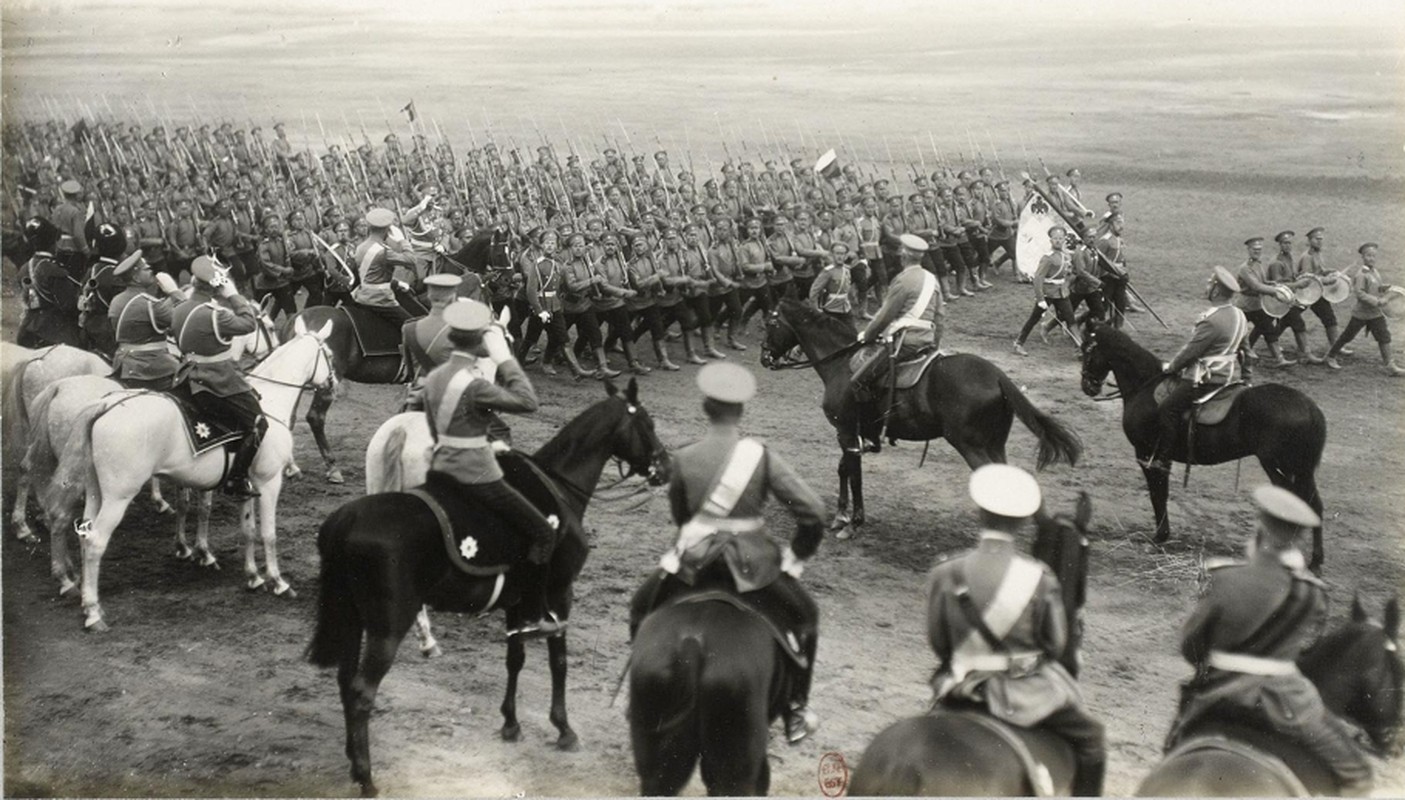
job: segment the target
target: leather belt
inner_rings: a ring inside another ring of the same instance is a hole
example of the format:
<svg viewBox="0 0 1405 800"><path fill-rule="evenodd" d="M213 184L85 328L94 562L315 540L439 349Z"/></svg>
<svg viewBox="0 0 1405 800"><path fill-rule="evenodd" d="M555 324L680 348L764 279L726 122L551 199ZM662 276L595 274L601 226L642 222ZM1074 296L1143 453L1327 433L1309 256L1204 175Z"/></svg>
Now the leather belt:
<svg viewBox="0 0 1405 800"><path fill-rule="evenodd" d="M1043 660L1043 654L1035 651L1005 654L991 654L957 655L952 658L969 671L1002 672L1013 672L1028 673Z"/></svg>
<svg viewBox="0 0 1405 800"><path fill-rule="evenodd" d="M192 363L205 364L215 363L232 360L233 355L229 350L221 353L210 355L204 355L193 353L188 353L184 354L184 358Z"/></svg>
<svg viewBox="0 0 1405 800"><path fill-rule="evenodd" d="M490 446L486 435L472 436L463 436L441 435L437 439L436 447L447 447L463 449L485 448Z"/></svg>
<svg viewBox="0 0 1405 800"><path fill-rule="evenodd" d="M154 342L138 343L119 343L118 349L125 353L130 353L154 351L164 351L169 347L166 341L155 341Z"/></svg>
<svg viewBox="0 0 1405 800"><path fill-rule="evenodd" d="M1260 657L1217 650L1211 650L1207 662L1209 666L1220 670L1245 674L1267 676L1282 676L1299 674L1298 667L1293 661Z"/></svg>

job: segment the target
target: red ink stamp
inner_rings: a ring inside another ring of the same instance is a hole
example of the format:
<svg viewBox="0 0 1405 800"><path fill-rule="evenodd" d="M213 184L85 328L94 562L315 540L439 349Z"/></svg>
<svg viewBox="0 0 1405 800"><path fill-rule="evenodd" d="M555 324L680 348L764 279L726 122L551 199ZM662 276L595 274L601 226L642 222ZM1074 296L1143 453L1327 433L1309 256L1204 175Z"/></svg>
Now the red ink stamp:
<svg viewBox="0 0 1405 800"><path fill-rule="evenodd" d="M818 779L820 791L824 797L835 798L843 796L847 790L849 778L849 770L842 754L838 752L827 752L821 756L818 767Z"/></svg>

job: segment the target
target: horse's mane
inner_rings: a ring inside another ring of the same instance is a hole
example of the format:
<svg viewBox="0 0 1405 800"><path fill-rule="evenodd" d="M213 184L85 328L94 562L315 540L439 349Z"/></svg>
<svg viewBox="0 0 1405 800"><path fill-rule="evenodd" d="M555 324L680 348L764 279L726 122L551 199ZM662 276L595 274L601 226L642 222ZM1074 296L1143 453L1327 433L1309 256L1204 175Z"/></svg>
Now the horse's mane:
<svg viewBox="0 0 1405 800"><path fill-rule="evenodd" d="M778 309L793 325L801 326L827 336L831 336L839 340L848 340L853 338L858 331L852 323L834 315L824 313L812 305L795 298L784 298L779 301Z"/></svg>
<svg viewBox="0 0 1405 800"><path fill-rule="evenodd" d="M591 430L608 428L624 409L624 401L612 396L602 399L565 424L553 437L532 454L532 459L541 466L558 475L562 471L558 465L573 464L584 455L584 445L592 438L588 435Z"/></svg>
<svg viewBox="0 0 1405 800"><path fill-rule="evenodd" d="M1300 655L1299 664L1304 672L1313 673L1323 670L1330 670L1330 666L1335 662L1354 662L1356 658L1355 651L1375 633L1383 637L1384 632L1367 622L1349 621L1327 633Z"/></svg>
<svg viewBox="0 0 1405 800"><path fill-rule="evenodd" d="M1099 348L1109 353L1109 360L1119 360L1129 362L1140 370L1149 370L1153 372L1160 372L1160 360L1156 355L1140 345L1124 332L1110 325L1096 324L1089 329L1095 337Z"/></svg>

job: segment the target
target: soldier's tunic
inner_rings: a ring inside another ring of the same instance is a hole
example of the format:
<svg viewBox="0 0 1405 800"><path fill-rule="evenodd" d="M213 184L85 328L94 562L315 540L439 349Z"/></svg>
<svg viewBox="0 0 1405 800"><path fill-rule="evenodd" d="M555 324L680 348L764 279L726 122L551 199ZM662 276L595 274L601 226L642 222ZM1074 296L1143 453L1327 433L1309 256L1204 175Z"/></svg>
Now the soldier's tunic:
<svg viewBox="0 0 1405 800"><path fill-rule="evenodd" d="M1166 372L1183 378L1162 403L1158 411L1161 427L1154 459L1169 462L1180 435L1180 417L1197 399L1219 389L1226 384L1239 382L1242 378L1240 351L1245 345L1249 329L1247 316L1234 305L1213 306L1199 317L1190 339L1170 362Z"/></svg>
<svg viewBox="0 0 1405 800"><path fill-rule="evenodd" d="M1333 274L1333 270L1328 267L1320 250L1314 250L1310 248L1299 257L1296 266L1296 275L1316 275L1323 281L1324 287L1329 280L1340 280L1345 279ZM1322 323L1325 328L1335 328L1338 322L1331 302L1322 296L1309 307Z"/></svg>
<svg viewBox="0 0 1405 800"><path fill-rule="evenodd" d="M188 217L182 217L174 220L168 225L166 231L167 253L167 269L177 279L182 271L189 271L193 259L198 255L199 241L199 231L194 220Z"/></svg>
<svg viewBox="0 0 1405 800"><path fill-rule="evenodd" d="M937 565L929 575L927 608L928 642L942 664L933 682L937 701L981 707L998 719L1017 727L1042 727L1066 738L1074 748L1079 767L1074 787L1075 795L1092 784L1100 785L1105 761L1102 726L1083 712L1081 693L1061 658L1066 648L1068 629L1058 581L1045 564L1017 552L1011 536L990 530L982 531L977 548ZM971 619L977 615L1000 645L989 642Z"/></svg>
<svg viewBox="0 0 1405 800"><path fill-rule="evenodd" d="M890 337L899 332L903 332L902 348L898 354L900 359L919 349L939 345L945 311L944 297L935 276L923 269L919 263L909 266L893 278L879 310L863 330L865 341L874 341L880 337Z"/></svg>
<svg viewBox="0 0 1405 800"><path fill-rule="evenodd" d="M116 350L117 342L113 335L113 328L108 314L112 300L123 288L123 282L113 273L118 261L114 258L100 257L94 264L80 301L80 319L88 347L110 358Z"/></svg>
<svg viewBox="0 0 1405 800"><path fill-rule="evenodd" d="M1334 357L1365 328L1381 346L1388 345L1392 340L1387 321L1381 305L1386 286L1378 270L1359 263L1347 271L1352 281L1355 302L1348 324L1329 351L1328 356Z"/></svg>
<svg viewBox="0 0 1405 800"><path fill-rule="evenodd" d="M137 237L135 241L143 253L143 259L147 261L155 272L167 272L166 240L160 223L154 219L139 221L136 225Z"/></svg>
<svg viewBox="0 0 1405 800"><path fill-rule="evenodd" d="M1099 277L1103 280L1104 292L1107 300L1116 311L1118 316L1124 316L1128 308L1128 273L1123 238L1109 230L1098 237L1094 244L1094 248L1102 257L1096 259L1100 272Z"/></svg>
<svg viewBox="0 0 1405 800"><path fill-rule="evenodd" d="M16 342L24 347L33 348L60 344L81 347L77 304L81 286L64 267L59 264L53 254L41 251L34 254L21 270L19 278L25 302L25 312L17 333Z"/></svg>
<svg viewBox="0 0 1405 800"><path fill-rule="evenodd" d="M85 229L85 211L74 200L66 199L53 209L51 221L58 230L60 235L55 250L55 257L70 270L80 269L89 250Z"/></svg>
<svg viewBox="0 0 1405 800"><path fill-rule="evenodd" d="M173 385L181 361L172 353L167 337L172 330L174 304L170 298L158 296L136 286L130 286L120 293L111 301L108 311L117 345L114 361L114 377L125 385L137 388L168 389Z"/></svg>
<svg viewBox="0 0 1405 800"><path fill-rule="evenodd" d="M1184 686L1181 709L1166 746L1173 747L1201 720L1216 717L1266 726L1312 749L1335 776L1342 794L1366 794L1372 779L1370 766L1353 744L1351 735L1325 707L1314 685L1298 671L1294 662L1320 636L1327 617L1325 584L1305 570L1301 554L1295 550L1282 553L1266 549L1255 552L1247 562L1211 568L1208 589L1183 629L1182 656L1196 668L1196 677ZM1279 624L1280 619L1296 623Z"/></svg>
<svg viewBox="0 0 1405 800"><path fill-rule="evenodd" d="M258 393L247 383L234 360L231 348L234 338L257 329L257 319L250 302L236 294L223 302L198 289L189 299L175 307L172 320L175 344L184 357L177 373L176 384L185 388L193 403L202 413L231 422L246 430L252 429L261 415Z"/></svg>
<svg viewBox="0 0 1405 800"><path fill-rule="evenodd" d="M1261 297L1264 292L1263 288L1270 285L1266 266L1262 261L1250 259L1240 265L1236 274L1241 290L1235 297L1234 304L1242 310L1253 326L1252 337L1256 340L1260 335L1269 343L1276 343L1280 332L1276 320L1264 311Z"/></svg>
<svg viewBox="0 0 1405 800"><path fill-rule="evenodd" d="M359 304L374 310L398 324L402 324L412 316L400 304L393 289L394 269L397 264L402 265L412 262L409 257L389 251L385 243L369 236L359 244L353 254L353 260L356 266L360 283L352 292L353 299Z"/></svg>
<svg viewBox="0 0 1405 800"><path fill-rule="evenodd" d="M708 261L712 272L724 280L715 280L707 289L709 300L709 311L714 323L720 326L726 320L736 320L739 324L742 314L742 305L738 288L741 284L744 276L741 265L741 257L738 244L734 238L729 237L725 240L716 240L708 252Z"/></svg>
<svg viewBox="0 0 1405 800"><path fill-rule="evenodd" d="M1023 344L1042 317L1045 310L1040 303L1052 306L1058 319L1072 332L1076 324L1070 299L1070 282L1074 275L1072 256L1067 250L1056 250L1041 258L1033 279L1036 302L1017 339L1017 344Z"/></svg>
<svg viewBox="0 0 1405 800"><path fill-rule="evenodd" d="M1268 280L1274 283L1291 286L1299 277L1295 263L1291 256L1280 252L1268 266L1267 273ZM1295 304L1277 321L1277 327L1280 333L1285 330L1291 330L1297 333L1303 333L1306 329L1305 323L1302 318L1303 308Z"/></svg>
<svg viewBox="0 0 1405 800"><path fill-rule="evenodd" d="M819 274L812 285L808 299L822 311L846 319L851 317L853 307L852 296L852 281L849 267L844 264L828 264Z"/></svg>

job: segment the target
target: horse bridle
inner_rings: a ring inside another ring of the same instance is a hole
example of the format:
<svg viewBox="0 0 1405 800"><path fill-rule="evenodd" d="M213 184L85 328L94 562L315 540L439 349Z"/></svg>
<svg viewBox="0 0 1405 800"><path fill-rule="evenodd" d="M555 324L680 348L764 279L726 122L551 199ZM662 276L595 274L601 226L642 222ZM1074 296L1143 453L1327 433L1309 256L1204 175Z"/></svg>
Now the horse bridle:
<svg viewBox="0 0 1405 800"><path fill-rule="evenodd" d="M325 362L327 366L328 376L327 386L335 387L338 381L331 351L324 341L318 341L318 359L315 363L312 372L315 377L318 364ZM269 377L249 374L247 377L275 385L296 388L301 392L309 390L317 391L324 386L312 383L310 378L302 383L296 383L274 379ZM263 363L273 353L271 353L258 363ZM313 336L314 334L310 332L301 336Z"/></svg>
<svg viewBox="0 0 1405 800"><path fill-rule="evenodd" d="M769 349L763 339L761 356L763 365L771 370L798 369L820 366L850 355L869 343L862 341L856 341L818 359L786 360L783 355L769 356ZM768 323L783 324L777 312L772 312L772 316Z"/></svg>
<svg viewBox="0 0 1405 800"><path fill-rule="evenodd" d="M643 466L618 457L612 456L620 476L619 480L605 488L613 488L631 477L638 475L651 479L657 476L657 462L666 454L667 450L655 435L657 446L650 451L647 457L647 461ZM626 419L635 417L642 408L636 404L625 400L627 414Z"/></svg>

